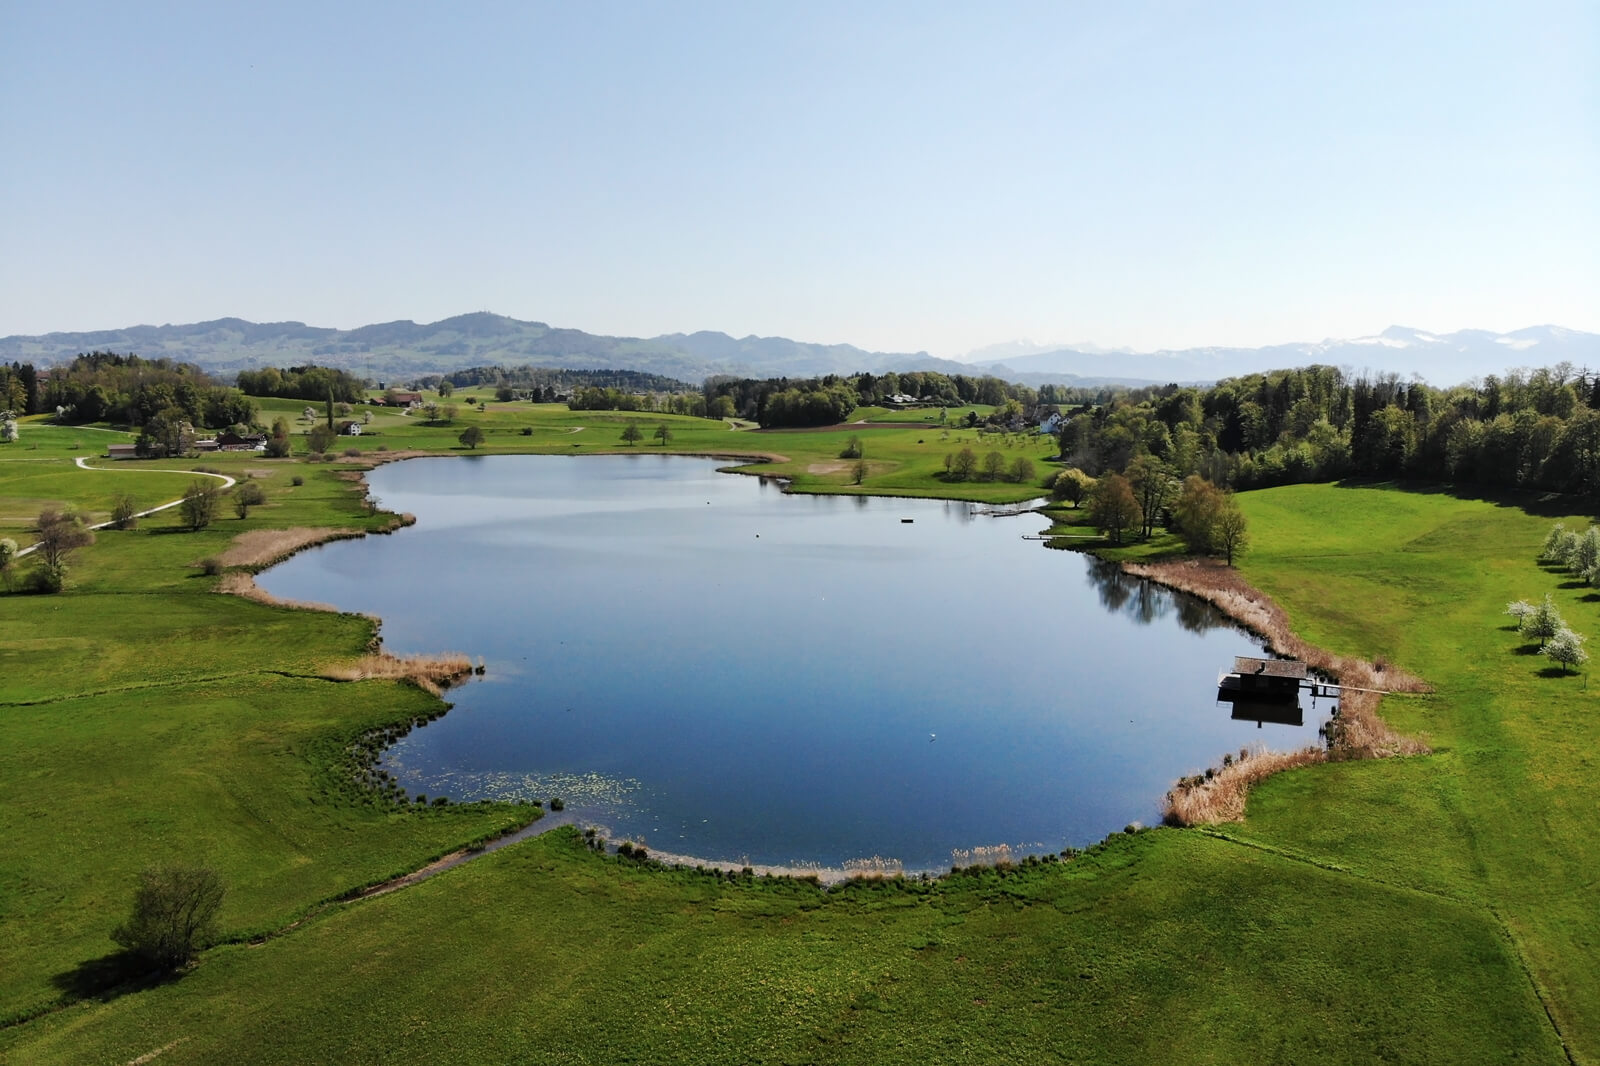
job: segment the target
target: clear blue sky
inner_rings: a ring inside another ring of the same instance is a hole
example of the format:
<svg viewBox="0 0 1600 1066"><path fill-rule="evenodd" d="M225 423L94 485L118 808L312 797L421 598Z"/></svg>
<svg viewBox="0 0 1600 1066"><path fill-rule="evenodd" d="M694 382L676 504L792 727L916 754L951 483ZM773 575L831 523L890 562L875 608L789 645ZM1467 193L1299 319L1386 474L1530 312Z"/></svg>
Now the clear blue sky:
<svg viewBox="0 0 1600 1066"><path fill-rule="evenodd" d="M1264 343L1372 333L1393 322L1440 331L1550 323L1600 331L1600 6L1593 3L1054 3L1034 5L588 4L95 4L0 1L0 335L237 317L341 326L487 310L610 334L715 329L946 355L1014 337L1149 347Z"/></svg>

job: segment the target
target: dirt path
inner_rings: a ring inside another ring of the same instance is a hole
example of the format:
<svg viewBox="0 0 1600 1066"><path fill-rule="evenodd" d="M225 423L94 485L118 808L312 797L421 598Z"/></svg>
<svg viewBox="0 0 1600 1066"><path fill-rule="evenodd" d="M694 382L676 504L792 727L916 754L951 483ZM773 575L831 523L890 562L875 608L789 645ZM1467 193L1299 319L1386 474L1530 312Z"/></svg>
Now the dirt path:
<svg viewBox="0 0 1600 1066"><path fill-rule="evenodd" d="M222 474L196 470L138 469L133 468L112 470L87 466L87 457L80 456L75 459L74 465L81 469L95 472L170 473L216 478L223 482L223 491L236 485L236 479ZM141 518L178 506L183 502L182 498L137 513L132 517ZM39 545L35 543L18 551L15 556L19 558L34 551ZM92 530L104 529L114 525L113 521L107 521L87 527Z"/></svg>
<svg viewBox="0 0 1600 1066"><path fill-rule="evenodd" d="M575 816L565 812L548 813L526 826L498 838L476 849L470 848L457 850L407 874L362 890L351 898L355 900L365 899L388 893L423 881L449 869L518 842L576 822Z"/></svg>

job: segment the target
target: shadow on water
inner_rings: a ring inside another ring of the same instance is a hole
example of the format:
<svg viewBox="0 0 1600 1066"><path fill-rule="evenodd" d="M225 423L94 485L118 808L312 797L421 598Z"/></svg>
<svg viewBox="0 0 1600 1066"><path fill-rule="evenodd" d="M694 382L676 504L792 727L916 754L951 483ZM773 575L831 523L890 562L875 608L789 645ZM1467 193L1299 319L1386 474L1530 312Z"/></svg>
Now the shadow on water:
<svg viewBox="0 0 1600 1066"><path fill-rule="evenodd" d="M1184 630L1198 634L1217 629L1229 629L1244 632L1234 621L1213 605L1196 597L1176 592L1151 580L1126 573L1115 563L1091 557L1086 570L1086 580L1096 590L1101 605L1109 613L1122 615L1143 626L1171 617Z"/></svg>

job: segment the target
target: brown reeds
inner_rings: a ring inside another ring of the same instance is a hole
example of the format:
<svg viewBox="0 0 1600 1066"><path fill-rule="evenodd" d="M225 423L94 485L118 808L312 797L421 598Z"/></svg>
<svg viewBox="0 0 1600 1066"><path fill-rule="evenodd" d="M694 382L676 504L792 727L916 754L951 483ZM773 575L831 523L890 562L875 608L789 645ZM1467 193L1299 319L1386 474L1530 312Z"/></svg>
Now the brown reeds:
<svg viewBox="0 0 1600 1066"><path fill-rule="evenodd" d="M1123 564L1126 572L1205 599L1264 639L1276 653L1300 660L1344 685L1393 692L1427 692L1430 688L1420 679L1381 661L1371 662L1352 656L1338 655L1304 641L1292 631L1286 613L1264 593L1250 585L1238 571L1216 560L1186 560Z"/></svg>
<svg viewBox="0 0 1600 1066"><path fill-rule="evenodd" d="M246 571L231 571L223 575L214 588L215 592L239 596L264 605L306 610L324 611L337 613L340 609L329 604L280 598L272 595L257 585L252 574Z"/></svg>
<svg viewBox="0 0 1600 1066"><path fill-rule="evenodd" d="M867 858L857 858L845 860L842 866L848 878L860 880L896 878L904 876L904 866L901 860L874 855Z"/></svg>
<svg viewBox="0 0 1600 1066"><path fill-rule="evenodd" d="M1286 770L1327 761L1330 753L1324 748L1308 747L1296 751L1279 752L1256 749L1242 749L1237 758L1229 756L1220 769L1210 769L1204 774L1182 779L1167 793L1164 802L1164 819L1168 824L1182 826L1243 820L1246 798L1251 787L1268 776Z"/></svg>
<svg viewBox="0 0 1600 1066"><path fill-rule="evenodd" d="M1123 564L1126 572L1205 599L1264 639L1273 651L1304 662L1341 685L1339 708L1328 728L1328 748L1307 748L1297 752L1242 751L1238 760L1228 757L1221 768L1178 782L1165 798L1164 817L1169 824L1187 825L1243 819L1248 789L1272 773L1318 762L1425 754L1430 750L1424 741L1395 732L1379 714L1379 705L1384 692L1430 692L1422 680L1387 663L1381 656L1375 662L1333 653L1307 642L1294 633L1282 608L1246 581L1238 571L1215 560L1188 560Z"/></svg>
<svg viewBox="0 0 1600 1066"><path fill-rule="evenodd" d="M323 528L294 527L283 529L261 529L239 534L219 557L224 566L236 566L259 570L307 548L333 540L362 536L359 531L345 528Z"/></svg>
<svg viewBox="0 0 1600 1066"><path fill-rule="evenodd" d="M977 866L1010 867L1013 861L1011 847L1004 843L990 846L977 846L969 849L957 848L951 851L953 865L958 867Z"/></svg>
<svg viewBox="0 0 1600 1066"><path fill-rule="evenodd" d="M376 652L350 662L326 668L321 675L332 680L351 681L374 679L389 679L406 680L435 695L439 695L441 689L472 674L475 669L469 656L457 653L397 656L384 652Z"/></svg>
<svg viewBox="0 0 1600 1066"><path fill-rule="evenodd" d="M1428 754L1430 749L1424 741L1400 733L1391 728L1377 712L1382 695L1376 691L1347 689L1341 693L1338 712L1328 726L1330 757L1335 760L1377 758Z"/></svg>

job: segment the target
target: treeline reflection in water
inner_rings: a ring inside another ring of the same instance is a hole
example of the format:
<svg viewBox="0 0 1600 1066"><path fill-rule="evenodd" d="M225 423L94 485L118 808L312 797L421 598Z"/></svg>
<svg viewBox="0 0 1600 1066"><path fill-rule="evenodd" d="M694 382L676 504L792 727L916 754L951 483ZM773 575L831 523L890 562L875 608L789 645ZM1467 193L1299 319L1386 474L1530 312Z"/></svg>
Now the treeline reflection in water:
<svg viewBox="0 0 1600 1066"><path fill-rule="evenodd" d="M1169 618L1187 632L1201 633L1222 628L1244 633L1244 629L1217 607L1192 595L1174 591L1150 580L1125 573L1117 564L1090 556L1086 570L1086 580L1096 591L1101 605L1107 611L1146 625Z"/></svg>

